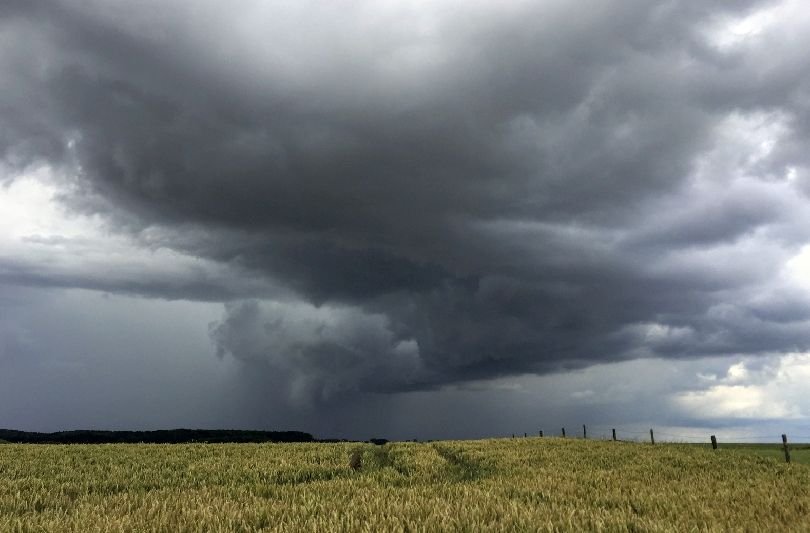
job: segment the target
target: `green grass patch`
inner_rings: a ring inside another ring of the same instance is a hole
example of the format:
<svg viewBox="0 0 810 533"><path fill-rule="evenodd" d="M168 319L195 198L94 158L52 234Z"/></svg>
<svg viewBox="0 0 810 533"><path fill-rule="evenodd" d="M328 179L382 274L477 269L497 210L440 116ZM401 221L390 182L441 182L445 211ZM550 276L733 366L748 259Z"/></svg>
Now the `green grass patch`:
<svg viewBox="0 0 810 533"><path fill-rule="evenodd" d="M755 455L760 457L771 458L778 462L784 462L785 460L782 444L746 444L742 443L724 444L720 443L718 451L723 450L728 450L738 453ZM792 463L810 465L810 444L803 444L789 445L790 454Z"/></svg>

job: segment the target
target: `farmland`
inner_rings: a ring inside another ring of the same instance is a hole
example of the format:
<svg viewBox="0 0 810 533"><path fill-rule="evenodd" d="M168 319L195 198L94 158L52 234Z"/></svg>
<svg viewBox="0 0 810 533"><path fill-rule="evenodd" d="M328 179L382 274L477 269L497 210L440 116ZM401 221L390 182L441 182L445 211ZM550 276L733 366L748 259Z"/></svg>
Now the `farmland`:
<svg viewBox="0 0 810 533"><path fill-rule="evenodd" d="M784 452L781 444L725 444L721 446L724 449L741 453L747 453L759 455L759 456L772 458L778 461L784 461ZM810 465L810 445L806 444L790 445L790 450L791 462Z"/></svg>
<svg viewBox="0 0 810 533"><path fill-rule="evenodd" d="M0 445L0 531L265 531L280 530L394 531L565 530L602 529L617 531L760 530L810 530L810 468L801 464L789 464L742 449L713 450L692 445L655 445L548 438L526 438L424 443L394 443L381 446L354 443L138 445ZM353 451L360 455L362 467L355 470L348 466Z"/></svg>

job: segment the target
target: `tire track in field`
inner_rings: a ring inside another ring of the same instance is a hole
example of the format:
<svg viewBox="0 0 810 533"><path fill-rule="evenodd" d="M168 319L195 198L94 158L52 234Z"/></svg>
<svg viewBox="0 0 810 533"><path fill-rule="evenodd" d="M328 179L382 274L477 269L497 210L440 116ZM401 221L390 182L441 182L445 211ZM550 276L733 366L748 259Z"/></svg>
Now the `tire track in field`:
<svg viewBox="0 0 810 533"><path fill-rule="evenodd" d="M471 481L486 477L489 473L488 468L480 462L464 454L459 450L453 449L447 446L438 444L432 444L432 446L439 456L446 461L445 470L446 474L453 480L459 482Z"/></svg>

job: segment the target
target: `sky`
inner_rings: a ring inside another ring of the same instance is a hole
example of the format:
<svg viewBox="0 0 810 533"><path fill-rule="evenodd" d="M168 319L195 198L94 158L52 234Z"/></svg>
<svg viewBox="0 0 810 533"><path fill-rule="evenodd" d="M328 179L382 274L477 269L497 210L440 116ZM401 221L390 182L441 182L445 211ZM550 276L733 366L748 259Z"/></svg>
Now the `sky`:
<svg viewBox="0 0 810 533"><path fill-rule="evenodd" d="M810 9L800 0L597 0L575 3L561 0L305 1L10 0L0 4L0 427L28 430L203 428L296 429L327 438L467 438L589 430L589 435L643 438L651 427L670 440L777 439L781 433L810 441L810 99Z"/></svg>

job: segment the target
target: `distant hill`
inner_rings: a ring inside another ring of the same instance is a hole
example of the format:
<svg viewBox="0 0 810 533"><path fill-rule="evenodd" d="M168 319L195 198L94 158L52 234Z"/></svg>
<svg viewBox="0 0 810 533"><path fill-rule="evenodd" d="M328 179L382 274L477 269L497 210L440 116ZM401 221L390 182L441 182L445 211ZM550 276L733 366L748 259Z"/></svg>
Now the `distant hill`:
<svg viewBox="0 0 810 533"><path fill-rule="evenodd" d="M29 432L4 429L0 429L0 442L44 444L92 444L115 443L148 443L165 444L199 442L210 443L250 443L273 442L315 442L314 437L308 433L297 431L267 431L179 429L148 431L110 431L80 430L49 433Z"/></svg>

